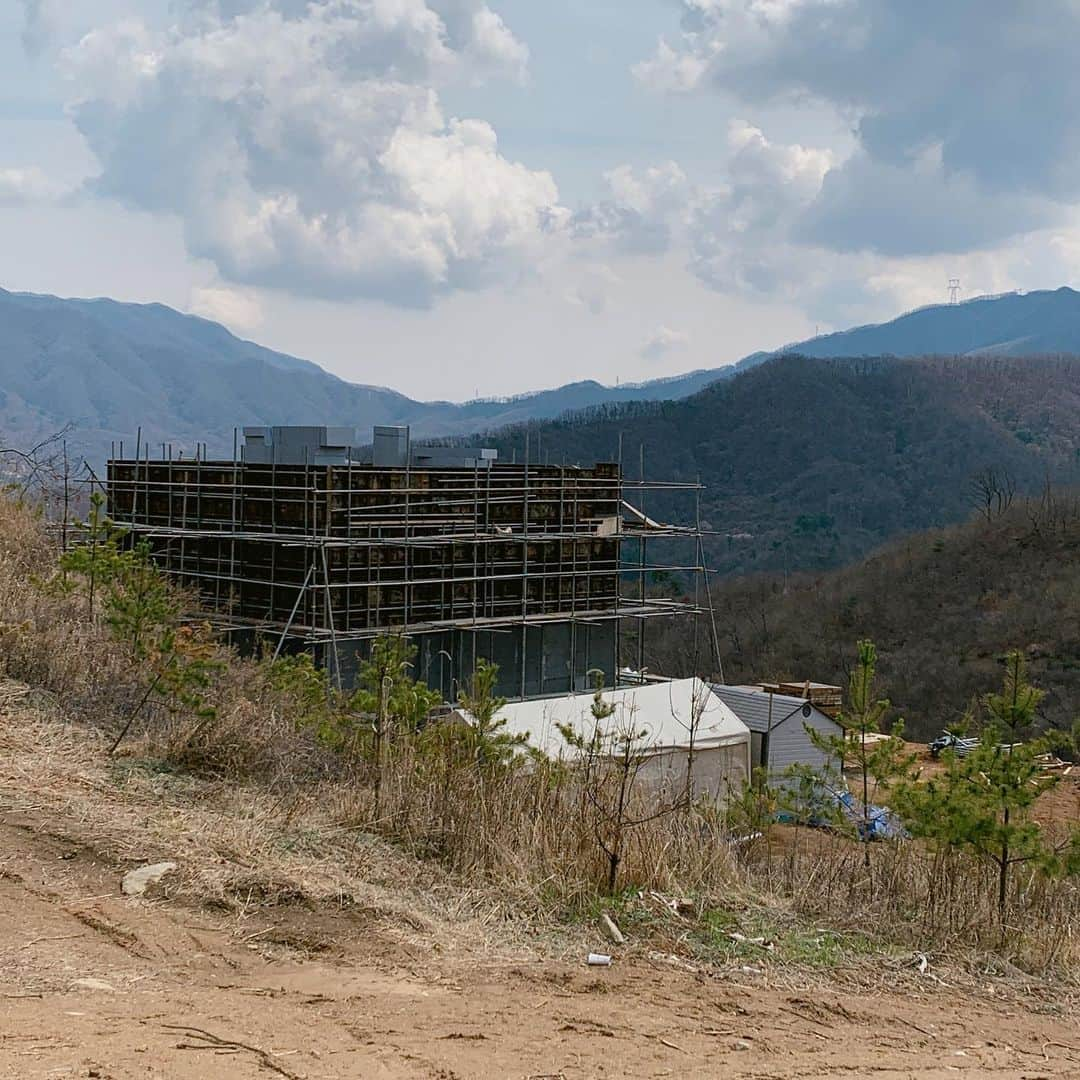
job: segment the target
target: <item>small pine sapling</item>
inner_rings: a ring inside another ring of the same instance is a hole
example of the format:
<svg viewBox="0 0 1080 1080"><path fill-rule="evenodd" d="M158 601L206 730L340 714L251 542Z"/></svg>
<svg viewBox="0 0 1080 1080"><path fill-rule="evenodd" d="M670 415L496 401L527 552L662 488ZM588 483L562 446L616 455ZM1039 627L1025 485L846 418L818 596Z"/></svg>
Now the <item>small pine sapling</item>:
<svg viewBox="0 0 1080 1080"><path fill-rule="evenodd" d="M179 616L179 605L175 594L164 577L151 560L148 543L142 541L132 549L113 556L113 566L106 584L105 619L116 639L129 644L133 661L143 659L151 649L155 630L174 626Z"/></svg>
<svg viewBox="0 0 1080 1080"><path fill-rule="evenodd" d="M498 679L498 666L480 658L471 677L460 695L460 706L472 717L466 735L468 751L477 769L482 772L508 763L527 742L526 733L512 733L505 730L507 721L498 715L507 703L506 699L498 696L495 691Z"/></svg>
<svg viewBox="0 0 1080 1080"><path fill-rule="evenodd" d="M90 616L94 617L96 599L99 587L110 582L121 567L122 553L121 546L127 531L115 525L105 512L105 500L101 492L94 492L90 498L90 509L86 521L79 523L84 535L81 542L65 551L60 558L61 582L66 586L68 575L79 577L85 582Z"/></svg>
<svg viewBox="0 0 1080 1080"><path fill-rule="evenodd" d="M651 756L647 731L638 728L634 718L636 711L632 703L621 705L604 698L602 679L598 674L586 728L583 732L568 724L558 725L564 741L577 752L584 809L590 819L592 832L605 863L604 885L608 896L615 893L628 835L636 828L671 813L683 805L681 797L675 804L658 803L644 810L637 799L639 774Z"/></svg>
<svg viewBox="0 0 1080 1080"><path fill-rule="evenodd" d="M804 725L812 742L832 759L857 770L861 791L861 813L856 832L865 844L864 865L870 866L869 842L873 835L870 798L872 781L876 793L889 788L910 775L914 766L915 756L905 750L902 721L893 722L885 739L877 738L883 731L883 723L891 707L889 700L876 696L877 649L872 641L865 639L857 642L857 663L850 677L846 704L837 719L842 731L838 734L820 732L808 725ZM810 781L803 777L803 787Z"/></svg>
<svg viewBox="0 0 1080 1080"><path fill-rule="evenodd" d="M723 812L726 831L736 845L736 852L751 852L757 839L764 839L767 852L770 844L770 831L776 819L780 792L770 784L768 770L758 765L740 790L729 798Z"/></svg>
<svg viewBox="0 0 1080 1080"><path fill-rule="evenodd" d="M396 736L410 736L420 729L429 714L441 702L441 696L414 678L412 672L417 649L402 634L381 636L373 642L369 658L360 667L357 689L349 700L347 710L331 712L331 721L340 726L333 735L337 743L354 753L367 751L374 768L374 811L376 820L380 819L382 811L382 783L387 749ZM362 738L367 731L371 740L364 747ZM355 723L358 716L363 718L362 724Z"/></svg>
<svg viewBox="0 0 1080 1080"><path fill-rule="evenodd" d="M1007 655L1003 691L986 695L982 702L987 719L976 747L963 757L948 749L942 754L946 771L921 783L908 782L899 789L899 804L913 834L943 846L968 850L992 864L997 872L997 909L1003 933L1011 873L1016 866L1027 865L1048 876L1080 872L1080 843L1074 835L1061 844L1051 843L1030 813L1037 799L1060 780L1039 767L1038 758L1057 743L1050 734L1024 740L1033 728L1044 692L1028 683L1024 657L1018 650Z"/></svg>

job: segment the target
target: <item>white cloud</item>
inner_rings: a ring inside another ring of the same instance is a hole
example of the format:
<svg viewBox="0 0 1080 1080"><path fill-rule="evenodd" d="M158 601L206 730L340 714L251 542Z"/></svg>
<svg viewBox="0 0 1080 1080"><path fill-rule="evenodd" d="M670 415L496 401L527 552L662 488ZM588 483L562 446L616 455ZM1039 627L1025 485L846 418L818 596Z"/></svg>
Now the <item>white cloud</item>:
<svg viewBox="0 0 1080 1080"><path fill-rule="evenodd" d="M933 156L901 165L876 161L861 151L826 176L819 196L792 227L795 239L845 251L869 251L898 256L965 252L993 246L1046 224L1062 213L1048 201L1017 193L1007 194L984 190L969 172L946 172Z"/></svg>
<svg viewBox="0 0 1080 1080"><path fill-rule="evenodd" d="M380 297L396 303L425 305L442 292L477 286L524 267L564 217L553 177L502 157L493 128L482 120L447 118L436 88L454 81L521 76L528 53L490 8L477 0L199 0L182 6L177 24L164 30L135 19L93 31L64 53L64 64L76 94L70 113L102 165L92 189L135 207L179 216L191 254L211 260L223 278L238 284L274 286L318 297Z"/></svg>
<svg viewBox="0 0 1080 1080"><path fill-rule="evenodd" d="M593 265L587 265L577 281L572 284L565 294L567 302L582 308L597 316L601 315L607 310L611 296L621 284L621 278L608 263L601 263ZM572 272L573 268L564 266L563 272Z"/></svg>
<svg viewBox="0 0 1080 1080"><path fill-rule="evenodd" d="M583 375L640 378L713 363L822 329L889 317L899 309L945 298L948 277L962 277L965 295L1078 280L1080 225L1063 208L1080 180L1069 101L1080 80L1069 65L1077 43L1075 4L908 0L682 0L682 20L637 71L639 79L678 97L645 106L605 79L632 60L601 35L590 72L562 70L581 51L551 45L596 30L596 16L553 10L550 37L536 30L537 71L528 74L528 50L499 17L500 0L46 0L22 0L31 47L63 57L71 116L99 161L95 200L67 200L49 177L75 178L67 157L33 133L8 148L7 164L37 161L46 170L0 169L0 202L13 203L26 257L10 263L37 288L102 291L101 273L148 300L153 294L244 331L252 329L299 354L332 359L344 374L370 381L410 381L413 393L460 393L452 372L475 368L483 392L522 389ZM35 236L50 223L59 236L85 216L107 221L81 249L101 253L101 237L155 236L136 261L152 269L124 279L123 259L57 259ZM518 164L497 139L474 83L490 81L528 165ZM580 125L603 134L582 148L541 127L591 91ZM572 215L564 209L547 164L563 168L569 184L586 191L605 169L603 195ZM650 17L627 6L629 50ZM356 297L384 298L392 304L354 304ZM154 245L168 236L168 260Z"/></svg>
<svg viewBox="0 0 1080 1080"><path fill-rule="evenodd" d="M621 165L605 174L608 197L577 212L571 220L571 230L575 239L611 245L625 253L640 254L658 254L668 250L692 197L692 188L685 173L675 162L670 161L638 172L628 165Z"/></svg>
<svg viewBox="0 0 1080 1080"><path fill-rule="evenodd" d="M641 356L650 361L657 361L665 357L672 352L686 349L691 342L688 334L661 324L647 339L640 350Z"/></svg>
<svg viewBox="0 0 1080 1080"><path fill-rule="evenodd" d="M324 37L332 47L326 55L345 73L367 77L372 74L393 75L405 81L443 81L458 77L477 84L491 77L525 78L529 56L527 46L516 38L499 15L482 0L179 0L180 29L190 37L213 34L220 28L246 24L264 30L272 28L275 17L296 32L277 31L280 40L296 42L312 36Z"/></svg>
<svg viewBox="0 0 1080 1080"><path fill-rule="evenodd" d="M29 56L36 58L44 54L55 53L58 48L76 41L85 34L111 21L140 14L144 17L156 9L168 9L172 4L172 0L16 0L16 4L23 8L22 44Z"/></svg>
<svg viewBox="0 0 1080 1080"><path fill-rule="evenodd" d="M842 250L871 250L891 254L969 251L999 243L1061 216L1080 191L1080 119L1072 103L1080 93L1080 6L1073 0L1047 0L1037 5L1005 0L955 0L947 4L908 0L682 0L681 34L660 41L653 57L636 68L638 78L657 90L689 92L712 88L745 110L822 106L853 130L858 151L846 161L832 162L822 195L798 230L801 238Z"/></svg>
<svg viewBox="0 0 1080 1080"><path fill-rule="evenodd" d="M734 120L729 127L728 140L731 156L728 169L731 188L729 200L733 216L732 229L742 232L770 227L795 210L800 210L817 196L833 163L833 154L826 149L807 147L800 144L784 145L769 141L762 130L742 120Z"/></svg>
<svg viewBox="0 0 1080 1080"><path fill-rule="evenodd" d="M877 176L842 199L827 188L840 182L834 153L824 148L771 140L757 125L734 119L727 130L727 161L712 185L695 182L673 163L643 170L621 167L608 174L608 198L574 216L574 232L580 252L599 251L603 257L665 252L681 260L695 277L717 293L754 302L778 301L803 311L827 329L893 316L897 311L945 299L948 277L962 275L968 294L1017 288L1038 267L1046 285L1069 274L1070 232L1057 232L1055 239L944 258L935 251L934 238L952 248L990 226L980 221L987 204L966 191L958 179L951 180L951 222L935 224L932 216L942 197L933 154L927 154L912 178ZM874 233L875 213L888 218L889 206L895 214L905 213L906 240L886 245ZM671 356L677 342L656 331L639 350L641 357ZM852 224L845 243L838 222L827 226L820 218L834 206L844 208ZM1039 221L1028 204L1015 198L1011 214L1029 213L1028 223ZM942 229L954 230L954 237L941 236Z"/></svg>
<svg viewBox="0 0 1080 1080"><path fill-rule="evenodd" d="M264 320L263 306L257 294L250 290L230 288L223 286L204 286L193 288L188 306L191 313L223 324L235 332L248 333L260 327Z"/></svg>
<svg viewBox="0 0 1080 1080"><path fill-rule="evenodd" d="M658 254L674 249L682 252L695 275L717 290L755 295L786 291L788 286L805 287L808 283L806 260L792 245L788 234L817 197L833 159L829 150L771 142L760 129L738 119L730 124L727 139L727 161L721 177L712 186L693 182L674 161L639 171L624 165L606 174L609 197L575 214L572 233L580 243L623 254Z"/></svg>
<svg viewBox="0 0 1080 1080"><path fill-rule="evenodd" d="M709 69L710 61L707 47L700 52L696 49L676 49L667 41L661 38L654 58L640 62L633 67L633 74L642 83L656 91L672 93L684 93L698 88Z"/></svg>
<svg viewBox="0 0 1080 1080"><path fill-rule="evenodd" d="M65 193L64 189L50 178L39 167L17 168L0 167L0 206L13 206L53 202L61 198Z"/></svg>

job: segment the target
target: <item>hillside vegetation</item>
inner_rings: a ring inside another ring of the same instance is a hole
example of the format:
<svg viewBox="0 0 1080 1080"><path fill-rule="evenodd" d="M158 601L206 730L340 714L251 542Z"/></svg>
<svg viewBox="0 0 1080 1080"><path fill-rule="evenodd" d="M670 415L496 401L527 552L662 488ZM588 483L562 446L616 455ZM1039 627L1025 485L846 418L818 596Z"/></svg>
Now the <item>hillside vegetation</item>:
<svg viewBox="0 0 1080 1080"><path fill-rule="evenodd" d="M219 779L223 791L270 808L258 815L267 851L298 851L332 864L335 842L353 867L357 846L379 837L419 863L438 867L447 885L502 917L568 927L607 908L643 942L653 941L712 966L737 968L749 959L783 967L870 965L875 970L913 948L953 954L960 943L1075 982L1080 836L1071 817L1055 821L1044 834L1058 851L1029 873L1012 875L999 902L992 865L980 854L950 842L935 850L908 841L877 845L873 856L846 825L808 842L771 835L774 794L748 785L717 802L692 788L691 769L659 790L638 778L645 758L631 729L582 741L580 757L556 761L522 751L521 740L503 732L489 670L482 666L460 698L475 724L432 712L431 695L410 679L408 643L392 638L377 641L354 689L334 689L306 657L241 659L185 613L185 599L172 591L140 549L122 550L107 523L91 522L86 545L62 553L30 506L0 498L0 679L15 682L14 694L81 726L87 752L131 778L158 776L161 793L185 777ZM304 885L278 860L284 878L254 879L226 835L211 839L222 860L213 895L194 882L195 896L230 907L310 901ZM652 901L658 893L687 900L673 907ZM767 957L747 938L775 942ZM599 699L593 713L598 722L609 716ZM310 833L297 850L296 829ZM1044 846L1038 826L1030 841Z"/></svg>
<svg viewBox="0 0 1080 1080"><path fill-rule="evenodd" d="M1042 723L1068 731L1080 716L1080 626L1076 614L1080 589L1080 496L1049 491L951 528L927 530L894 542L857 564L822 575L760 575L718 582L713 591L724 677L731 682L754 682L777 677L845 684L858 638L870 637L878 644L883 689L914 737L929 738L962 718L967 708L1000 679L1002 660L1009 649L1019 648L1027 655L1032 681L1048 692L1039 710ZM660 629L652 635L653 664L660 670L680 667L682 629Z"/></svg>
<svg viewBox="0 0 1080 1080"><path fill-rule="evenodd" d="M1022 493L1037 491L1048 477L1065 484L1080 478L1080 361L1076 358L966 358L818 360L789 355L771 361L682 401L609 408L494 434L501 452L522 459L528 437L531 459L578 462L622 458L628 478L638 477L643 449L647 478L703 482L701 511L713 565L721 575L770 571L818 570L850 563L894 536L963 521L980 497L972 480L990 470ZM649 495L648 513L684 521L693 516L690 497Z"/></svg>

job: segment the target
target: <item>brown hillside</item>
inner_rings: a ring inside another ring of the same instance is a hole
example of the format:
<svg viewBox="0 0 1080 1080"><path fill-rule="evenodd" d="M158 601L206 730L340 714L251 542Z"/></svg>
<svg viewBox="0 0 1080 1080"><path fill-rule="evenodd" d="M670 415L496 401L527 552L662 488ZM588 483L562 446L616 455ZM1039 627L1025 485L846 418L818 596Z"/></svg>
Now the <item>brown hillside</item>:
<svg viewBox="0 0 1080 1080"><path fill-rule="evenodd" d="M1032 681L1049 692L1042 708L1044 722L1067 730L1080 714L1080 499L1076 495L1048 493L1039 498L1020 500L1002 514L975 518L962 526L921 532L895 542L856 565L817 576L762 575L716 583L714 597L724 674L731 683L777 677L845 682L857 638L870 637L878 644L885 691L915 737L930 737L961 716L971 702L1001 682L1000 660L1006 651L1017 646L1028 653ZM654 665L660 670L680 665L677 629L653 639Z"/></svg>

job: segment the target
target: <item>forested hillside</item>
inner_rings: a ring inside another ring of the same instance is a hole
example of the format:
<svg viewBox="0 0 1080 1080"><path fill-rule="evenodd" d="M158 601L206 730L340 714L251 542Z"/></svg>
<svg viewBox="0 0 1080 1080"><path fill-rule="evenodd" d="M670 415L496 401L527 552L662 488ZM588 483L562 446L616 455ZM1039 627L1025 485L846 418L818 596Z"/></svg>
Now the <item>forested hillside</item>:
<svg viewBox="0 0 1080 1080"><path fill-rule="evenodd" d="M1068 730L1080 715L1080 494L1046 491L1041 496L993 506L963 525L917 533L890 544L862 562L824 575L759 575L716 582L712 591L724 678L733 684L779 678L846 683L857 640L868 636L878 644L883 689L916 737L931 737L961 717L972 702L1001 683L1001 662L1008 649L1021 648L1029 658L1031 681L1049 692L1040 709L1044 722ZM654 669L681 675L684 661L686 626L650 627L649 656Z"/></svg>
<svg viewBox="0 0 1080 1080"><path fill-rule="evenodd" d="M713 564L722 575L766 571L820 570L849 563L897 535L964 521L980 497L977 478L989 472L1021 493L1038 490L1047 478L1063 484L1077 481L1080 440L1080 360L1073 358L998 358L820 360L792 356L775 359L681 401L602 408L569 418L496 432L491 438L504 454L523 458L527 439L532 460L584 462L622 457L629 478L639 475L642 448L648 478L703 481L702 516ZM683 520L694 513L690 498L651 496L647 511Z"/></svg>

